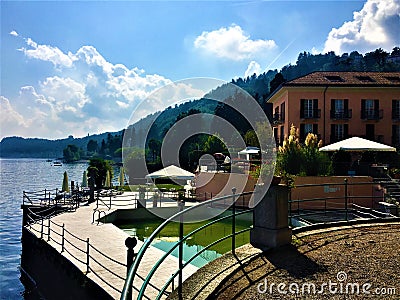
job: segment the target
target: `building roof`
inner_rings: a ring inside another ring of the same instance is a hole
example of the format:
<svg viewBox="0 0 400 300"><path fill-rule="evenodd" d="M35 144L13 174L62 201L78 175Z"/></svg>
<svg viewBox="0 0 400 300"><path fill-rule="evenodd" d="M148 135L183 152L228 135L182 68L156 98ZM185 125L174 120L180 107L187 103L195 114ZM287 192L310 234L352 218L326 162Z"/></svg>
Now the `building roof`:
<svg viewBox="0 0 400 300"><path fill-rule="evenodd" d="M289 86L342 86L379 87L400 87L400 72L330 72L316 71L301 77L283 83L282 87Z"/></svg>

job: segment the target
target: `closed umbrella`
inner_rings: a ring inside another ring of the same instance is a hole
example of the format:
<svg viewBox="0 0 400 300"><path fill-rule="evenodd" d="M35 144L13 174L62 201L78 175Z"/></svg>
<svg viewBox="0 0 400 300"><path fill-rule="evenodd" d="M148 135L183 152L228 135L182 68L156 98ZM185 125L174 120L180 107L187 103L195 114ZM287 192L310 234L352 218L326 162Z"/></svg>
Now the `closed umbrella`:
<svg viewBox="0 0 400 300"><path fill-rule="evenodd" d="M80 186L84 187L88 187L87 171L85 170L83 173L82 185Z"/></svg>
<svg viewBox="0 0 400 300"><path fill-rule="evenodd" d="M111 182L110 173L109 169L106 174L106 177L104 186L107 188L111 187Z"/></svg>
<svg viewBox="0 0 400 300"><path fill-rule="evenodd" d="M66 171L64 173L62 188L62 192L67 192L68 194L70 190L69 188L68 175Z"/></svg>
<svg viewBox="0 0 400 300"><path fill-rule="evenodd" d="M119 185L121 186L124 186L125 181L124 170L122 166L120 169L119 181Z"/></svg>

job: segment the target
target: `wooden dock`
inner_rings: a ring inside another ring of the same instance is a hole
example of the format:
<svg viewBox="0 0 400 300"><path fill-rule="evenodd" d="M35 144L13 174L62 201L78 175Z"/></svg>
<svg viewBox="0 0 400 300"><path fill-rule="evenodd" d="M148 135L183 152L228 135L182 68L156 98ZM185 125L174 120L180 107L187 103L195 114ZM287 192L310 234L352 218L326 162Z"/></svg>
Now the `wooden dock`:
<svg viewBox="0 0 400 300"><path fill-rule="evenodd" d="M127 248L124 242L129 235L112 224L108 224L93 222L93 217L97 204L95 202L88 205L79 207L76 211L62 213L42 222L38 222L32 225L31 231L39 238L43 239L84 273L89 278L100 286L115 299L119 299L126 278ZM172 256L168 256L154 275L147 289L145 295L152 300L158 293L156 288L162 288L164 284L178 268L178 259ZM140 265L137 276L135 276L134 287L140 289L143 281L140 277L144 278L165 252L154 247L150 246L147 250ZM123 207L117 209L132 209L136 207L133 200L138 197L137 193L128 192L118 199L118 203ZM111 206L111 210L106 204L109 203L109 196L101 198L96 211L103 210L107 215L113 212L118 208ZM183 271L185 280L199 268L189 264ZM136 254L142 245L143 241L139 241L135 249ZM176 202L168 202L162 205L171 206L177 206ZM137 295L137 291L133 290L133 299ZM148 206L152 205L151 201L147 201ZM167 291L172 291L170 286Z"/></svg>

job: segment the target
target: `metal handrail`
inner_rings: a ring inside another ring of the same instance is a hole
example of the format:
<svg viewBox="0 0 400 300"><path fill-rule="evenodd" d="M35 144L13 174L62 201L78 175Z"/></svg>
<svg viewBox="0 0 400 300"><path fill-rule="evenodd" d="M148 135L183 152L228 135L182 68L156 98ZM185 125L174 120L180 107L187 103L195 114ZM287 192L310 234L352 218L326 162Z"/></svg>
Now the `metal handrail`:
<svg viewBox="0 0 400 300"><path fill-rule="evenodd" d="M233 198L232 203L234 207L235 197L243 195L251 195L255 192L247 192L240 194L236 195L234 192L232 195L223 196L218 198L211 199L190 207L175 214L167 219L156 229L153 232L149 237L143 244L138 253L128 273L121 296L121 299L127 299L127 297L130 292L134 278L138 270L141 261L146 251L150 246L154 239L158 236L162 229L170 223L170 222L179 220L185 214L193 210L203 206L211 205L212 203L220 201L226 199ZM141 288L138 297L139 299L145 296L144 291L148 283L147 277ZM151 274L155 272L154 266L147 276L150 279L152 275ZM232 214L231 216L237 216Z"/></svg>

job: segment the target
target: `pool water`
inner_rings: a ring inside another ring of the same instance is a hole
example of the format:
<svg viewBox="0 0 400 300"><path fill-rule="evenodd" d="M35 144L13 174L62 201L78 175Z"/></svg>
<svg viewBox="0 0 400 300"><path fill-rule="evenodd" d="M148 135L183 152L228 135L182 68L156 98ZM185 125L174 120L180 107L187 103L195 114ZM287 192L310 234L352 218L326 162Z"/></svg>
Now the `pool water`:
<svg viewBox="0 0 400 300"><path fill-rule="evenodd" d="M184 261L187 261L200 251L213 242L232 233L232 220L229 218L217 222L199 231L185 241L183 247L183 253ZM135 237L144 242L152 233L164 220L162 219L150 219L152 220L139 221L134 224L118 224L117 226L126 232L131 236ZM157 238L153 241L152 246L167 252L176 244L179 239L179 223L171 222L162 230ZM231 237L203 251L200 255L190 262L194 266L201 267L225 253L231 251ZM188 234L194 230L208 223L213 220L208 220L200 222L184 224L184 235ZM247 231L236 236L236 247L249 243L250 232ZM236 232L248 228L252 224L250 220L236 220ZM172 253L173 256L178 257L178 247Z"/></svg>

